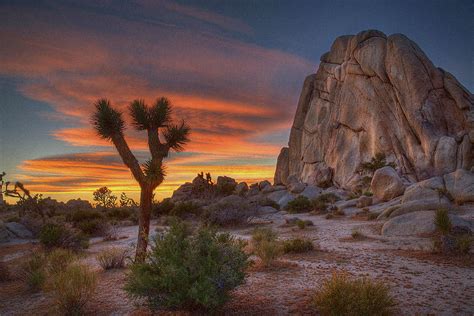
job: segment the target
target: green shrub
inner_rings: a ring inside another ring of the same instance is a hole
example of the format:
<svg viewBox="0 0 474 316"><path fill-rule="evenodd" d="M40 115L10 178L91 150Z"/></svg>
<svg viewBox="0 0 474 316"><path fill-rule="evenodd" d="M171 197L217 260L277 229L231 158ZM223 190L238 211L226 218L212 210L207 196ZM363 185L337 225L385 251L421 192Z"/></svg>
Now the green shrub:
<svg viewBox="0 0 474 316"><path fill-rule="evenodd" d="M290 213L299 213L310 212L313 208L311 201L305 196L301 195L291 201L287 203L286 210Z"/></svg>
<svg viewBox="0 0 474 316"><path fill-rule="evenodd" d="M365 162L360 164L360 169L363 171L368 172L372 174L377 170L383 167L388 166L395 168L396 166L393 162L387 163L386 161L386 157L384 153L377 153L371 160L370 162Z"/></svg>
<svg viewBox="0 0 474 316"><path fill-rule="evenodd" d="M298 219L296 222L298 228L303 230L304 229L305 229L307 224L306 221Z"/></svg>
<svg viewBox="0 0 474 316"><path fill-rule="evenodd" d="M246 222L249 216L253 214L252 207L247 202L237 201L231 201L219 202L209 206L202 212L201 217L206 224L209 225L225 226L238 225L242 224Z"/></svg>
<svg viewBox="0 0 474 316"><path fill-rule="evenodd" d="M364 196L371 197L373 196L373 193L369 191L365 191L362 193Z"/></svg>
<svg viewBox="0 0 474 316"><path fill-rule="evenodd" d="M87 266L74 264L68 266L62 271L52 277L52 283L51 290L56 303L62 313L69 315L81 315L87 302L90 300L94 293L97 282L95 273L90 270Z"/></svg>
<svg viewBox="0 0 474 316"><path fill-rule="evenodd" d="M166 198L161 201L161 202L156 204L153 209L153 212L154 216L161 216L170 214L171 210L174 208L175 204L170 198Z"/></svg>
<svg viewBox="0 0 474 316"><path fill-rule="evenodd" d="M57 247L66 248L73 250L78 250L83 249L88 247L88 240L85 236L64 225L52 223L47 223L49 224L44 225L40 232L39 238L40 242L45 248L49 249Z"/></svg>
<svg viewBox="0 0 474 316"><path fill-rule="evenodd" d="M294 239L289 239L284 241L283 244L283 252L286 253L302 253L310 251L314 249L314 246L312 241L308 239L296 238L292 238Z"/></svg>
<svg viewBox="0 0 474 316"><path fill-rule="evenodd" d="M455 240L456 245L455 246L457 251L461 254L468 254L474 242L474 238L468 234L463 234L461 235L456 237Z"/></svg>
<svg viewBox="0 0 474 316"><path fill-rule="evenodd" d="M316 212L325 213L327 210L328 206L326 202L319 200L316 199L312 201L312 206L314 211Z"/></svg>
<svg viewBox="0 0 474 316"><path fill-rule="evenodd" d="M183 308L195 310L202 309L213 311L220 307L228 300L230 291L244 282L245 270L248 265L248 256L242 251L244 244L235 240L228 234L218 234L213 230L202 228L192 235L184 223L176 221L171 226L169 232L157 238L147 261L132 265L125 288L128 293L134 298L146 299L148 304L152 309L163 308Z"/></svg>
<svg viewBox="0 0 474 316"><path fill-rule="evenodd" d="M359 231L355 229L353 229L351 233L351 237L356 240L361 239L365 236Z"/></svg>
<svg viewBox="0 0 474 316"><path fill-rule="evenodd" d="M1 261L0 262L0 282L4 282L10 280L10 272L6 263Z"/></svg>
<svg viewBox="0 0 474 316"><path fill-rule="evenodd" d="M261 261L264 266L267 266L271 264L281 255L282 251L281 245L278 241L278 236L276 232L269 228L256 228L252 234L252 244L255 255L260 258Z"/></svg>
<svg viewBox="0 0 474 316"><path fill-rule="evenodd" d="M449 210L441 208L436 211L434 220L436 229L440 234L444 235L448 234L451 230L452 226L452 224L449 218L448 211Z"/></svg>
<svg viewBox="0 0 474 316"><path fill-rule="evenodd" d="M320 291L316 293L313 301L321 315L351 315L355 316L376 315L394 315L395 301L389 292L389 288L385 284L380 281L374 281L368 278L356 279L352 279L345 273L334 273L331 278L324 282Z"/></svg>
<svg viewBox="0 0 474 316"><path fill-rule="evenodd" d="M76 223L75 226L77 228L83 233L88 236L104 236L108 229L108 223L103 219L94 219L92 220L87 220Z"/></svg>
<svg viewBox="0 0 474 316"><path fill-rule="evenodd" d="M114 248L110 248L105 250L98 254L96 258L99 264L104 270L124 268L126 264L126 260L128 256L128 250L126 249Z"/></svg>
<svg viewBox="0 0 474 316"><path fill-rule="evenodd" d="M126 220L133 220L135 213L136 213L133 208L127 207L116 207L109 209L106 211L106 215L109 219L121 221Z"/></svg>
<svg viewBox="0 0 474 316"><path fill-rule="evenodd" d="M196 215L199 214L201 209L200 206L193 202L189 201L185 201L185 202L176 203L170 212L170 215L179 217L183 217L186 215L192 214Z"/></svg>
<svg viewBox="0 0 474 316"><path fill-rule="evenodd" d="M326 203L333 204L341 199L336 195L333 193L324 193L315 198L314 201L320 201Z"/></svg>
<svg viewBox="0 0 474 316"><path fill-rule="evenodd" d="M47 261L45 257L41 254L36 253L29 258L20 266L19 275L19 279L26 284L30 291L36 292L42 289L45 283L46 279L46 275L45 266Z"/></svg>
<svg viewBox="0 0 474 316"><path fill-rule="evenodd" d="M98 220L102 220L104 219L104 215L100 212L96 210L91 210L81 209L74 212L70 215L70 219L73 223L77 223L87 221Z"/></svg>
<svg viewBox="0 0 474 316"><path fill-rule="evenodd" d="M378 214L374 213L368 213L368 220L374 220L378 218Z"/></svg>

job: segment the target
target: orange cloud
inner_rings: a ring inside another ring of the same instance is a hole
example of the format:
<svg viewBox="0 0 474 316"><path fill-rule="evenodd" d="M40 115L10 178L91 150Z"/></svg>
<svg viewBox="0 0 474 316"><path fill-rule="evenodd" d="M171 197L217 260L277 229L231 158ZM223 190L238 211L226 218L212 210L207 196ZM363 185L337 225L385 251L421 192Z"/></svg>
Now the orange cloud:
<svg viewBox="0 0 474 316"><path fill-rule="evenodd" d="M121 162L117 154L110 152L95 152L54 156L24 161L19 168L26 173L20 176L19 180L24 182L28 188L33 192L55 197L64 200L78 196L84 198L91 199L93 191L102 186L107 186L117 194L121 192L127 192L138 198L139 190L137 183L133 180L130 172ZM274 171L274 165L253 165L241 164L233 165L225 164L216 157L210 157L200 154L196 156L182 157L178 156L167 160L167 176L165 181L156 191L157 198L162 198L171 195L172 191L185 182L190 181L201 171L210 172L215 178L219 175L226 175L234 178L239 181L254 182L264 179L271 179ZM213 160L213 164L202 164L203 160L208 163Z"/></svg>

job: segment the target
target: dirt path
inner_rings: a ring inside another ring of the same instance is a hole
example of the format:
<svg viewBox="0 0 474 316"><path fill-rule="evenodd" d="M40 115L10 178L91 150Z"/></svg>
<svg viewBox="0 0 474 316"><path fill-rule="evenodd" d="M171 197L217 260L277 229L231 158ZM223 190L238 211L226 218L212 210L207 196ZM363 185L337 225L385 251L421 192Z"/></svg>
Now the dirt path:
<svg viewBox="0 0 474 316"><path fill-rule="evenodd" d="M399 313L406 315L431 314L440 315L474 315L474 260L445 258L430 254L427 250L431 247L431 242L425 238L384 238L379 235L380 223L354 220L346 217L327 220L321 216L299 215L300 218L313 220L315 226L302 230L291 227L280 227L284 222L283 218L275 221L271 226L278 230L281 238L303 236L312 239L322 249L301 255L284 255L274 267L262 269L256 266L250 269L246 283L233 292L231 301L224 307L223 313L237 315L279 315L298 314L303 315L315 313L309 304L311 296L324 280L330 276L333 271L344 270L356 276L369 276L386 281L392 287L392 293L399 303ZM122 289L125 276L125 270L99 273L100 281L96 296L90 305L90 313L96 315L140 315L147 314L146 310L136 307ZM51 298L42 294L27 294L17 282L9 282L0 289L0 315L22 315L26 314L45 315L51 312ZM127 237L118 241L104 242L99 239L93 240L84 261L99 270L94 256L106 247L116 246L123 247L132 247L135 241L137 227L125 227L120 229L120 235ZM19 245L17 251L11 245L7 255L0 245L0 253L4 261L18 260L17 252L25 253L25 245ZM249 239L252 228L230 230L234 235ZM365 236L359 240L354 240L350 237L353 230L357 230Z"/></svg>

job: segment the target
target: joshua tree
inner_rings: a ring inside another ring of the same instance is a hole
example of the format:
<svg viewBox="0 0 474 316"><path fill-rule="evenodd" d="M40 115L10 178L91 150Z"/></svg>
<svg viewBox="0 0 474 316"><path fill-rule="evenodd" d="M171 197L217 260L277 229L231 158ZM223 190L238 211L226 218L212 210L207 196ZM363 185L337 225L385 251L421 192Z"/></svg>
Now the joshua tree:
<svg viewBox="0 0 474 316"><path fill-rule="evenodd" d="M125 123L122 117L122 113L114 109L108 99L99 99L95 104L96 110L92 117L92 122L96 130L101 137L110 141L114 144L125 165L130 169L133 176L140 186L141 190L138 240L135 261L143 261L145 258L148 240L153 194L154 189L160 185L164 179L165 175L163 163L163 159L167 157L170 150L182 151L185 144L189 142L190 127L183 121L179 124L174 124L171 117L172 109L170 102L165 97L160 98L150 107L142 100L135 100L128 106L133 126L138 130L147 132L149 149L152 157L141 165L131 151L124 137Z"/></svg>

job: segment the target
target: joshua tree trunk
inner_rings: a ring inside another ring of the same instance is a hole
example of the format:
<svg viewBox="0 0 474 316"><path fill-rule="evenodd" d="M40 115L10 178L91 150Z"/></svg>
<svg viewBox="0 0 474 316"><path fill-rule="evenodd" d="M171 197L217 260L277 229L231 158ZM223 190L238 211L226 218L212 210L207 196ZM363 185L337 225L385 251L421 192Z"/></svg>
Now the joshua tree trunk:
<svg viewBox="0 0 474 316"><path fill-rule="evenodd" d="M136 252L135 260L140 262L144 260L146 256L146 252L148 244L150 221L152 206L153 188L148 185L144 185L141 190L140 204L139 225L138 238Z"/></svg>
<svg viewBox="0 0 474 316"><path fill-rule="evenodd" d="M150 151L152 157L141 166L129 147L124 137L125 123L122 117L122 113L117 111L112 108L109 101L105 99L100 99L95 103L96 111L92 117L92 122L97 132L102 138L110 140L115 146L124 163L130 170L134 178L140 185L141 190L138 237L135 260L141 262L145 260L148 242L153 193L154 189L160 185L164 179L163 159L167 157L170 149L177 151L183 150L183 146L187 143L190 129L183 120L180 125L176 125L171 122L171 106L168 100L162 96L151 108L146 105L143 100L136 100L131 103L129 108L133 123L137 130L146 130L148 135L148 143ZM160 141L160 129L164 143Z"/></svg>

